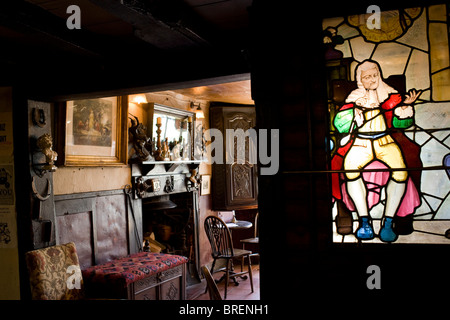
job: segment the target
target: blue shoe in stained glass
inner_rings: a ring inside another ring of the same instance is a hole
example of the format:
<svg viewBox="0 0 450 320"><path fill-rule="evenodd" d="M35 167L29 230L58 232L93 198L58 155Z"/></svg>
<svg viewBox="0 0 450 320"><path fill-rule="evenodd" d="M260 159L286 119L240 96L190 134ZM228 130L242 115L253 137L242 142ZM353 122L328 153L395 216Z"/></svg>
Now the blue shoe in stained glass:
<svg viewBox="0 0 450 320"><path fill-rule="evenodd" d="M361 240L369 240L374 238L374 232L372 227L369 222L369 218L367 217L363 217L360 222L360 226L356 232L356 237Z"/></svg>
<svg viewBox="0 0 450 320"><path fill-rule="evenodd" d="M393 219L394 218L386 217L383 225L380 231L379 236L382 241L387 242L393 242L397 239L398 235L394 232L393 227Z"/></svg>

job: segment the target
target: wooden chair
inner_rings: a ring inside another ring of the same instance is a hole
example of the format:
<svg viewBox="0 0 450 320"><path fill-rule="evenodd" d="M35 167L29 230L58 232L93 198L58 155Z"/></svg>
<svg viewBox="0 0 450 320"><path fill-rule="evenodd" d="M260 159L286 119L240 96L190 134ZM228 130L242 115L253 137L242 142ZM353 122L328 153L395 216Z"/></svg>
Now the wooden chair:
<svg viewBox="0 0 450 320"><path fill-rule="evenodd" d="M80 265L76 247L74 241L69 243L51 246L26 252L25 256L29 277L32 300L117 300L113 299L100 297L94 299L88 296Z"/></svg>
<svg viewBox="0 0 450 320"><path fill-rule="evenodd" d="M251 251L235 248L233 248L231 232L230 231L223 220L215 216L208 216L205 220L204 225L206 234L211 245L213 261L210 273L214 274L214 267L217 259L226 259L226 267L217 271L225 271L225 288L224 299L226 299L227 293L227 289L230 278L236 279L235 278L247 273L249 274L251 286L251 292L254 292L253 283L251 261L250 255L253 253ZM234 272L233 267L233 259L238 258L242 258L248 257L248 271L237 273Z"/></svg>
<svg viewBox="0 0 450 320"><path fill-rule="evenodd" d="M209 293L209 296L211 300L222 300L219 290L215 281L210 272L206 266L202 266L202 271L205 277L207 284L207 289Z"/></svg>
<svg viewBox="0 0 450 320"><path fill-rule="evenodd" d="M245 244L259 244L259 240L258 223L258 219L259 213L257 213L255 217L254 230L254 237L240 240L243 246L242 249L245 250ZM244 261L244 257L242 257L241 266L241 271L243 271ZM249 256L259 256L259 253L253 253Z"/></svg>
<svg viewBox="0 0 450 320"><path fill-rule="evenodd" d="M75 244L73 242L65 244L59 245L31 251L26 253L26 261L28 269L32 296L32 300L78 300L84 298L84 286Z"/></svg>

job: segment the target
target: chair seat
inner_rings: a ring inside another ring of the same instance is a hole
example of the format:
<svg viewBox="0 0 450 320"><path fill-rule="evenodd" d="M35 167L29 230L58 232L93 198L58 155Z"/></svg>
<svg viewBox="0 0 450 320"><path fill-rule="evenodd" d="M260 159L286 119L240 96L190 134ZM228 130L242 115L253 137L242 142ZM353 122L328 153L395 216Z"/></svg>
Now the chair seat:
<svg viewBox="0 0 450 320"><path fill-rule="evenodd" d="M232 249L234 250L234 257L238 257L246 255L252 254L252 251L248 250L241 249L237 248Z"/></svg>
<svg viewBox="0 0 450 320"><path fill-rule="evenodd" d="M219 255L218 254L214 255L216 259L225 258L236 258L252 254L252 251L248 250L241 249L237 248L233 248L234 255L231 255L231 253L227 254L223 254Z"/></svg>
<svg viewBox="0 0 450 320"><path fill-rule="evenodd" d="M245 243L258 244L259 242L259 237L256 237L252 238L244 239L240 240L241 243Z"/></svg>

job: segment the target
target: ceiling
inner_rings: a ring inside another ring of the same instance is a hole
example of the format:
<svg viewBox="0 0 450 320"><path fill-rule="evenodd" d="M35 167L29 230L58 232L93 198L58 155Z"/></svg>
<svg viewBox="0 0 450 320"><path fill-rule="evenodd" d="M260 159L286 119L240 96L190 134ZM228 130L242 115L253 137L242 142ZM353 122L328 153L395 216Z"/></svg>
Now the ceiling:
<svg viewBox="0 0 450 320"><path fill-rule="evenodd" d="M194 100L199 100L214 101L230 103L241 104L252 104L255 102L251 99L251 95L250 80L245 80L243 81L231 82L220 84L201 86L190 88L174 90L174 92L190 98Z"/></svg>
<svg viewBox="0 0 450 320"><path fill-rule="evenodd" d="M179 89L158 91L146 92L147 100L173 107L186 108L190 102L201 103L202 107L213 102L217 102L229 104L252 105L254 104L251 94L250 80L242 80L238 81L228 82L191 87ZM135 96L130 96L132 101ZM140 96L141 94L136 95Z"/></svg>
<svg viewBox="0 0 450 320"><path fill-rule="evenodd" d="M2 47L0 53L1 85L19 84L31 94L38 97L71 95L84 92L123 91L169 83L221 77L249 72L249 63L247 58L249 26L249 9L253 0L1 0L0 5L0 40ZM66 22L74 13L67 10L70 5L77 5L80 9L81 29L68 29Z"/></svg>

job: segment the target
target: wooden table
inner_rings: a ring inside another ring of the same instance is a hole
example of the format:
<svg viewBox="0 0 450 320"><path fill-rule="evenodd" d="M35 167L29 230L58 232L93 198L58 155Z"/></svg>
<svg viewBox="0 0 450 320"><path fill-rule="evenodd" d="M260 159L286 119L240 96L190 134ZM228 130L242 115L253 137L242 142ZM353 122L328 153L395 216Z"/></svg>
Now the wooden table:
<svg viewBox="0 0 450 320"><path fill-rule="evenodd" d="M252 222L241 220L236 220L238 221L226 223L227 227L231 230L230 231L234 230L245 229L251 228L253 226Z"/></svg>

